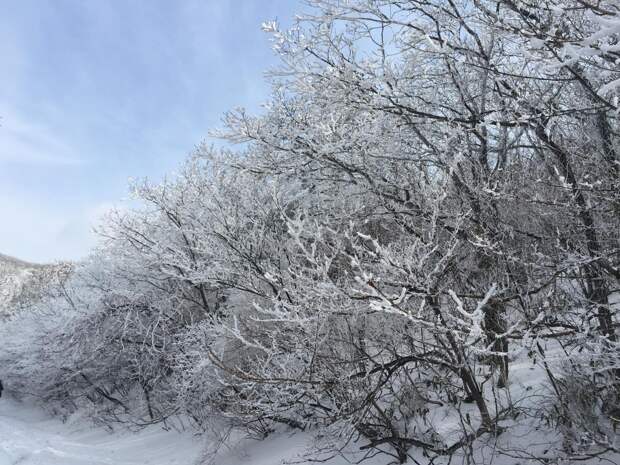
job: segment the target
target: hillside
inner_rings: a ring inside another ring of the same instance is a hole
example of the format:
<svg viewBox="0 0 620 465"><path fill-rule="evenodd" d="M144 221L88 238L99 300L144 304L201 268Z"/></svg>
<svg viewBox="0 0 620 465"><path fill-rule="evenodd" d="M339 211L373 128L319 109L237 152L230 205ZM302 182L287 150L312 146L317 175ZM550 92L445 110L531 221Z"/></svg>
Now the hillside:
<svg viewBox="0 0 620 465"><path fill-rule="evenodd" d="M40 299L53 283L62 283L71 269L71 265L66 263L38 264L28 262L0 253L0 316L5 316L16 311L27 307Z"/></svg>

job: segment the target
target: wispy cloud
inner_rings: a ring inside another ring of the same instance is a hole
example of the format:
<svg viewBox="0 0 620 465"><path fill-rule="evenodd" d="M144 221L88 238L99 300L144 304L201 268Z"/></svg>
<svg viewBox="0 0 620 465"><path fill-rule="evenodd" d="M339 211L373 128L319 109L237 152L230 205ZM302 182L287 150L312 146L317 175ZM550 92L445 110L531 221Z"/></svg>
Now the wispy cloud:
<svg viewBox="0 0 620 465"><path fill-rule="evenodd" d="M278 17L284 24L299 8L302 1L258 0L205 0L108 2L21 0L9 3L0 16L0 55L3 61L0 76L0 221L0 252L35 261L84 256L93 242L90 230L99 207L126 195L127 178L146 176L157 179L175 167L221 120L222 112L241 105L257 111L269 92L262 73L275 63L267 35L260 30L262 22Z"/></svg>
<svg viewBox="0 0 620 465"><path fill-rule="evenodd" d="M59 165L76 165L86 163L85 159L79 156L76 149L68 142L60 137L50 128L43 124L28 122L13 110L0 106L0 153L0 164L8 162L20 164Z"/></svg>

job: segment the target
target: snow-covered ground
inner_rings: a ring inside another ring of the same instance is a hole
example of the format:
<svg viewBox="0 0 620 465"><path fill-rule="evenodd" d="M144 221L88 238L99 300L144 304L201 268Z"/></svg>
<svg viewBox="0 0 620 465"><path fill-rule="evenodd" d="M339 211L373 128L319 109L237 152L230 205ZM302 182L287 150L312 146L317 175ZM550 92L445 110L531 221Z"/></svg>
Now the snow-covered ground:
<svg viewBox="0 0 620 465"><path fill-rule="evenodd" d="M189 432L167 431L158 426L153 426L134 432L119 427L114 433L94 425L85 418L76 416L64 423L28 401L18 402L5 394L0 400L0 465L266 465L279 465L285 463L303 463L303 455L311 444L311 434L290 434L283 432L275 434L263 441L244 439L221 450L215 458L204 453L210 449L208 436L199 437ZM562 453L551 444L559 445L558 432L541 430L537 421L533 420L514 427L499 437L503 450L525 451L533 455L530 460L509 455L497 456L492 438L480 438L475 464L492 463L496 465L532 465ZM534 365L528 358L511 363L511 398L518 404L537 404L545 397L546 390L540 365ZM605 463L620 463L620 455L606 455L602 462L597 458L577 462L586 465ZM349 456L349 462L340 456L327 461L325 465L343 465L353 463L362 456ZM384 454L365 461L364 465L386 465L393 462ZM451 460L445 457L434 462L438 465L467 463L458 454ZM547 360L553 364L553 350L549 350ZM418 456L419 463L427 463L423 456ZM550 463L578 463L567 461L555 462L551 459ZM451 427L448 421L444 427Z"/></svg>
<svg viewBox="0 0 620 465"><path fill-rule="evenodd" d="M189 432L166 431L156 425L137 432L121 430L112 433L102 428L95 427L83 419L71 421L64 423L31 404L18 402L4 395L0 400L0 465L200 465L210 463L204 457L207 438L195 436ZM244 440L231 449L223 450L211 463L215 465L277 465L298 459L307 446L311 436L301 434L295 435L281 434L260 442ZM389 461L384 457L381 461L374 461L369 465L383 465ZM345 465L347 461L335 459L329 465Z"/></svg>
<svg viewBox="0 0 620 465"><path fill-rule="evenodd" d="M190 434L166 431L158 427L150 427L135 434L127 431L111 433L104 429L91 426L83 420L64 423L57 419L51 417L36 407L27 403L21 403L3 396L0 400L0 465L174 465L194 465L199 455L204 443Z"/></svg>

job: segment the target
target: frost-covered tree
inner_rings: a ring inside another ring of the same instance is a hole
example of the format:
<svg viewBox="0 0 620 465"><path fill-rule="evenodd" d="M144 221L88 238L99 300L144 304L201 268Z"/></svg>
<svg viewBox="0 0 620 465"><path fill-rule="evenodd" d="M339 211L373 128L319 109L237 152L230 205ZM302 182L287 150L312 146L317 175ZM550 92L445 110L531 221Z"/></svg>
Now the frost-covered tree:
<svg viewBox="0 0 620 465"><path fill-rule="evenodd" d="M407 459L449 462L456 453L473 463L486 463L487 452L525 460L581 460L618 452L616 432L620 394L616 311L620 278L620 201L617 93L620 74L618 49L620 14L616 1L570 1L368 0L313 0L288 32L265 22L282 64L270 74L274 92L263 115L252 116L241 110L229 113L217 135L240 146L236 153L201 146L175 176L159 184L140 182L133 189L143 208L111 214L102 230L102 245L68 282L67 292L40 304L40 312L14 318L5 329L31 318L29 341L44 333L53 344L27 346L6 332L9 342L1 357L11 379L21 378L38 394L72 408L94 404L101 419L165 420L176 414L189 415L200 429L235 427L263 436L280 427L316 431L318 460L355 447L364 459L383 452L403 464ZM512 431L545 431L539 452L512 441ZM524 367L531 365L539 385L535 393L521 386ZM553 437L552 425L564 438Z"/></svg>

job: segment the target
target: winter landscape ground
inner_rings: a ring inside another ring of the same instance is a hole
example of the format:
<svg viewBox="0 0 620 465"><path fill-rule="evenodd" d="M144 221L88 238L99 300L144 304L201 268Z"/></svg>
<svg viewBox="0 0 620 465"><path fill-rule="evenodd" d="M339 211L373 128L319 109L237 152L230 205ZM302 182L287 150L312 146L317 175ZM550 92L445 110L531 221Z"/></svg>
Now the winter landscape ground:
<svg viewBox="0 0 620 465"><path fill-rule="evenodd" d="M262 111L230 110L212 134L218 145L200 144L174 172L160 181L139 178L130 183L131 203L108 211L97 230L99 242L83 259L40 266L0 254L0 374L5 390L0 402L0 464L155 464L222 465L300 463L388 465L587 465L620 463L620 10L618 0L309 0L287 29L274 20L262 24L280 64L266 75L272 92Z"/></svg>
<svg viewBox="0 0 620 465"><path fill-rule="evenodd" d="M211 454L210 442L217 438L196 436L192 431L182 428L180 422L173 428L154 425L136 430L118 426L112 431L108 428L94 426L89 418L75 414L62 421L52 416L31 400L15 401L9 392L0 404L0 465L7 465L175 465L198 465L208 463L224 465L276 465L288 463L302 463L313 454L314 439L311 434L282 430L261 441L238 437L216 454ZM510 395L525 402L524 407L533 407L548 400L550 394L544 387L544 374L530 360L512 365L514 376ZM548 446L558 438L544 436L534 421L500 440L501 447L507 450L524 451L539 458L535 462L545 463L545 457L554 453ZM361 460L364 456L354 445L342 455L320 457L331 465L344 465ZM494 452L495 440L479 449L478 463L487 463ZM492 463L503 465L521 464L524 460L506 455L493 459ZM369 465L387 465L393 460L380 455L363 462ZM610 454L605 460L591 460L584 463L620 463L620 454ZM447 421L443 425L444 430L459 430L458 426ZM434 462L440 464L450 462L446 459ZM459 463L458 456L451 459ZM441 417L441 412L434 413Z"/></svg>
<svg viewBox="0 0 620 465"><path fill-rule="evenodd" d="M205 448L204 440L197 438L190 432L165 431L157 425L135 433L123 431L113 433L102 428L95 428L85 419L70 418L65 422L52 418L38 407L29 404L18 403L10 398L0 403L0 464L7 465L192 465L201 463ZM294 436L283 434L259 443L255 441L237 444L219 455L216 463L224 465L252 464L259 465L276 465L288 460L297 462L309 445L310 437L300 434ZM341 465L349 462L335 459L330 463Z"/></svg>

